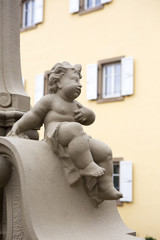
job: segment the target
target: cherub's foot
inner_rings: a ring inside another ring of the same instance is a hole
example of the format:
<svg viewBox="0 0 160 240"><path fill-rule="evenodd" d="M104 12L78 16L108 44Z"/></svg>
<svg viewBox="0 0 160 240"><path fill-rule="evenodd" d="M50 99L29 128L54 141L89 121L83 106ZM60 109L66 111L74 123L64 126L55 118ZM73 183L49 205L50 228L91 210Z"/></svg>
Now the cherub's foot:
<svg viewBox="0 0 160 240"><path fill-rule="evenodd" d="M103 175L105 171L105 169L99 166L94 162L92 162L85 168L80 170L80 175L83 176L98 177Z"/></svg>
<svg viewBox="0 0 160 240"><path fill-rule="evenodd" d="M107 200L117 200L123 197L122 193L121 193L114 188L114 186L109 186L111 187L106 188L106 190L99 190L99 194L98 194L100 198L100 199Z"/></svg>

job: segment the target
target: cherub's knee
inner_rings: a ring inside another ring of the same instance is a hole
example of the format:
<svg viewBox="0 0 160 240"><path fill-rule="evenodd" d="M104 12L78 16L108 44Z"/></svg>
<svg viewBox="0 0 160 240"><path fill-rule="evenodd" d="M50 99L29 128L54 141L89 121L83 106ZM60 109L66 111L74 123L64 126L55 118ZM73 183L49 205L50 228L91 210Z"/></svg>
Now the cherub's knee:
<svg viewBox="0 0 160 240"><path fill-rule="evenodd" d="M108 157L112 157L112 151L110 147L106 145L106 154Z"/></svg>
<svg viewBox="0 0 160 240"><path fill-rule="evenodd" d="M84 132L82 127L81 124L74 122L69 122L71 123L66 123L62 124L62 125L59 130L58 137L59 142L62 146L66 146L76 137L78 137L84 135Z"/></svg>
<svg viewBox="0 0 160 240"><path fill-rule="evenodd" d="M103 149L103 153L101 153L102 155L102 159L103 161L107 161L112 159L112 151L110 147L108 147L105 143L105 147Z"/></svg>
<svg viewBox="0 0 160 240"><path fill-rule="evenodd" d="M68 126L70 130L71 131L73 136L79 136L84 134L84 133L82 125L76 122L71 122L73 123L69 123Z"/></svg>

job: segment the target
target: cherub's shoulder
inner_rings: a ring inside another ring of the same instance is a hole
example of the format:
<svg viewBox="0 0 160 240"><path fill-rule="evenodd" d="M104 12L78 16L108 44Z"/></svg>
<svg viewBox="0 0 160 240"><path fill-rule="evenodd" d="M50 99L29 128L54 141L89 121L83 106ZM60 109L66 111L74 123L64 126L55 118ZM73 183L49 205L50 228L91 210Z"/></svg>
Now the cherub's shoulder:
<svg viewBox="0 0 160 240"><path fill-rule="evenodd" d="M38 105L41 105L41 107L46 107L46 108L50 107L53 101L54 96L52 94L48 94L44 96L43 96L38 103Z"/></svg>
<svg viewBox="0 0 160 240"><path fill-rule="evenodd" d="M52 101L54 98L54 94L48 94L44 96L43 96L40 101L44 103L47 102L45 103L49 102L48 103Z"/></svg>

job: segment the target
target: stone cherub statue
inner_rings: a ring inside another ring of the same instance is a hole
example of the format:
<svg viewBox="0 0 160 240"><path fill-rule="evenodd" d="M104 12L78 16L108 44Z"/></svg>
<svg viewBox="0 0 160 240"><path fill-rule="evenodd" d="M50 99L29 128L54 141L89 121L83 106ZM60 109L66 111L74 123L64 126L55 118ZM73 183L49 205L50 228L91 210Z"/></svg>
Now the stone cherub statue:
<svg viewBox="0 0 160 240"><path fill-rule="evenodd" d="M82 125L89 125L93 123L95 119L95 115L92 110L85 107L75 100L80 95L82 86L80 82L81 76L81 65L71 65L67 62L57 63L51 70L49 78L49 94L45 96L28 112L18 121L13 125L12 129L8 135L11 136L19 135L26 131L41 125L44 123L45 131L45 139L51 139L53 151L57 153L66 151L71 161L74 165L80 176L92 179L96 179L97 193L98 197L101 201L106 200L115 200L121 198L123 195L114 188L112 178L112 150L104 143L90 137L83 131Z"/></svg>

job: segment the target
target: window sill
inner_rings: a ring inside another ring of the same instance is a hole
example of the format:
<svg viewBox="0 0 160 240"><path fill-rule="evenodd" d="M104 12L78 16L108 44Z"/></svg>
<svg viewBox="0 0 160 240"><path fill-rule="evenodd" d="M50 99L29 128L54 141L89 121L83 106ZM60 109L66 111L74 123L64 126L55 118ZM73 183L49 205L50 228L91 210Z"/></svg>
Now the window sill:
<svg viewBox="0 0 160 240"><path fill-rule="evenodd" d="M103 5L99 5L99 6L92 8L84 10L81 10L79 13L79 15L83 15L86 14L99 10L103 8Z"/></svg>
<svg viewBox="0 0 160 240"><path fill-rule="evenodd" d="M22 32L34 29L36 28L36 25L31 25L33 26L26 27L22 27L20 30L20 32Z"/></svg>
<svg viewBox="0 0 160 240"><path fill-rule="evenodd" d="M108 98L104 99L106 98L103 99L101 98L97 100L97 103L101 103L110 102L120 101L124 100L124 97L122 96L118 97Z"/></svg>

